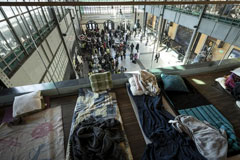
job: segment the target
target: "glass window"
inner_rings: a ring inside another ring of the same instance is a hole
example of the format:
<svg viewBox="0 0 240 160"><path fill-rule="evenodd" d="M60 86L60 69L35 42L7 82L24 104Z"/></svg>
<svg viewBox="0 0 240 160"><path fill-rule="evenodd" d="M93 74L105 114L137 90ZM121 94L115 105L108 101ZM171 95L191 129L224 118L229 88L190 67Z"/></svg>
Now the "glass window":
<svg viewBox="0 0 240 160"><path fill-rule="evenodd" d="M43 7L43 10L47 20L49 23L51 21L51 17L50 17L48 9L45 7Z"/></svg>
<svg viewBox="0 0 240 160"><path fill-rule="evenodd" d="M2 57L2 58L6 56L11 50L8 46L7 43L2 36L1 31L0 33L0 57Z"/></svg>
<svg viewBox="0 0 240 160"><path fill-rule="evenodd" d="M5 63L2 61L0 61L0 68L3 69L6 67Z"/></svg>
<svg viewBox="0 0 240 160"><path fill-rule="evenodd" d="M7 17L11 17L15 15L14 14L11 8L7 6L8 7L2 7L4 11L7 16Z"/></svg>
<svg viewBox="0 0 240 160"><path fill-rule="evenodd" d="M4 73L7 75L9 75L11 71L7 68L4 70Z"/></svg>
<svg viewBox="0 0 240 160"><path fill-rule="evenodd" d="M24 17L27 22L28 27L27 25L28 28L29 26L30 31L33 33L37 32L36 31L30 18L29 13L25 13L24 16Z"/></svg>
<svg viewBox="0 0 240 160"><path fill-rule="evenodd" d="M26 35L27 34L23 32L22 28L23 27L19 25L22 25L18 23L17 18L11 18L10 21L13 27L16 32L16 33L21 41L22 42L23 42L27 39Z"/></svg>
<svg viewBox="0 0 240 160"><path fill-rule="evenodd" d="M0 30L8 43L12 49L16 49L14 48L18 47L18 44L9 27L5 21L4 22L0 22Z"/></svg>
<svg viewBox="0 0 240 160"><path fill-rule="evenodd" d="M3 20L4 18L1 12L0 13L0 20Z"/></svg>
<svg viewBox="0 0 240 160"><path fill-rule="evenodd" d="M19 7L22 12L22 13L27 12L27 10L25 6L21 6Z"/></svg>
<svg viewBox="0 0 240 160"><path fill-rule="evenodd" d="M17 8L15 7L11 7L12 11L13 11L14 15L18 15L19 14Z"/></svg>
<svg viewBox="0 0 240 160"><path fill-rule="evenodd" d="M36 16L41 28L46 24L44 20L42 18L43 14L42 16L41 12L39 12L39 8L38 10L35 10Z"/></svg>
<svg viewBox="0 0 240 160"><path fill-rule="evenodd" d="M10 64L10 68L13 70L14 70L19 66L19 62L16 60L14 61Z"/></svg>
<svg viewBox="0 0 240 160"><path fill-rule="evenodd" d="M30 13L33 19L35 24L38 29L38 31L41 27L40 23L39 23L34 11L31 11Z"/></svg>

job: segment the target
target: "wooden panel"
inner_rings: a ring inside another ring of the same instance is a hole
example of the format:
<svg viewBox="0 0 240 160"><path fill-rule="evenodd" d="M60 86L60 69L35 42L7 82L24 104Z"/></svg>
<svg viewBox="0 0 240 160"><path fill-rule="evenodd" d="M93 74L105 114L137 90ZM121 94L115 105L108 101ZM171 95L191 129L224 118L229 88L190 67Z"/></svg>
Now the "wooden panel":
<svg viewBox="0 0 240 160"><path fill-rule="evenodd" d="M144 140L140 129L134 112L132 108L132 106L125 87L112 90L116 93L118 104L122 118L125 131L130 145L134 160L138 160L141 159L143 153L146 145Z"/></svg>
<svg viewBox="0 0 240 160"><path fill-rule="evenodd" d="M230 74L229 70L227 71L215 72L211 73L198 75L186 77L191 82L193 86L197 88L199 92L215 106L230 122L233 126L237 137L240 138L240 113L240 109L236 106L235 102L236 102L232 95L229 94L221 88L219 86L215 81L216 78L221 77L225 75ZM194 82L192 79L195 79L200 80L205 83L201 85Z"/></svg>

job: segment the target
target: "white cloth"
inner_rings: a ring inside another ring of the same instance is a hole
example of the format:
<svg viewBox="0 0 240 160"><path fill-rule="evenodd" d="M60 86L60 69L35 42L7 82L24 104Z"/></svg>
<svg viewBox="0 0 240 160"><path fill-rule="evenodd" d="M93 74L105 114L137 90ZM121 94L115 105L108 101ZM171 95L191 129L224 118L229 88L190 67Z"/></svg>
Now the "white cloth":
<svg viewBox="0 0 240 160"><path fill-rule="evenodd" d="M140 71L139 73L134 75L129 80L130 86L131 92L132 90L133 95L140 95L144 94L152 96L155 96L159 94L160 92L160 88L158 86L156 77L153 74L146 71Z"/></svg>
<svg viewBox="0 0 240 160"><path fill-rule="evenodd" d="M13 117L16 117L21 116L28 113L43 109L44 105L42 105L41 99L42 99L41 95L41 91L36 91L24 95L18 96L15 97L13 105Z"/></svg>
<svg viewBox="0 0 240 160"><path fill-rule="evenodd" d="M221 77L217 78L214 80L220 84L222 88L226 89L225 83L226 79L225 77Z"/></svg>
<svg viewBox="0 0 240 160"><path fill-rule="evenodd" d="M206 158L209 160L224 160L227 158L227 154L228 146L227 137L225 131L223 130L220 131L206 122L203 122L191 116L182 115L178 115L180 116L175 117L175 120L171 120L168 122L173 124L171 125L178 131L182 133L183 132L187 133L193 140L195 143L199 152Z"/></svg>
<svg viewBox="0 0 240 160"><path fill-rule="evenodd" d="M238 68L237 68L232 71L230 71L240 77L240 67Z"/></svg>
<svg viewBox="0 0 240 160"><path fill-rule="evenodd" d="M134 77L130 77L132 78L128 78L130 79L128 80L130 85L130 89L132 93L134 96L138 95L142 95L145 93L140 89L138 88L134 79Z"/></svg>
<svg viewBox="0 0 240 160"><path fill-rule="evenodd" d="M141 70L143 71L140 71L140 75L139 80L140 78L140 84L142 89L146 95L155 96L159 94L160 92L160 88L158 86L156 77L152 73L145 71Z"/></svg>

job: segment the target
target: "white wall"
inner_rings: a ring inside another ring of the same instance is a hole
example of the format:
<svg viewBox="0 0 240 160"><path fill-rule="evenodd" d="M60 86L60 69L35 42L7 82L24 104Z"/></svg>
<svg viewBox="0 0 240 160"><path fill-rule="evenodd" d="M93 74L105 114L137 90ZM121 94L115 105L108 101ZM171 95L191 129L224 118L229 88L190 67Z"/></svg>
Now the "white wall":
<svg viewBox="0 0 240 160"><path fill-rule="evenodd" d="M38 48L25 62L14 75L10 78L10 82L11 82L13 86L18 86L34 84L40 83L40 81L43 83L51 81L51 77L55 82L64 80L63 79L69 62L66 50L65 49L58 30L57 26L48 36L42 43ZM68 33L67 30L67 25L64 19L60 22L60 26L64 34L67 32L67 36L65 37L66 43L69 53L72 49L73 44L75 40L75 35L71 21L69 13L66 19L69 26ZM47 72L44 64L49 67L49 71ZM41 59L42 56L43 62ZM49 45L48 47L47 42ZM41 56L40 58L39 53Z"/></svg>

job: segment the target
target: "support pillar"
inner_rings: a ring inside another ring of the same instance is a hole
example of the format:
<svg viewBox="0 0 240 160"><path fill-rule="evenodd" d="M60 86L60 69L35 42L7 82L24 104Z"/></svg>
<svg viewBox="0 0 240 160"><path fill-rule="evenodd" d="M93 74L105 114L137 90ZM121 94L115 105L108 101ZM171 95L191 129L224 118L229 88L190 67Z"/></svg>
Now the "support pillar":
<svg viewBox="0 0 240 160"><path fill-rule="evenodd" d="M77 41L78 39L78 37L77 34L78 36L75 25L74 24L74 20L72 20L76 17L73 17L71 10L69 9L70 16L73 27L76 39Z"/></svg>
<svg viewBox="0 0 240 160"><path fill-rule="evenodd" d="M137 10L136 8L134 12L135 12L134 24L136 24L137 11Z"/></svg>
<svg viewBox="0 0 240 160"><path fill-rule="evenodd" d="M157 43L158 41L157 45L158 43L157 48L157 50L159 46L159 42L161 47L162 42L163 32L164 32L165 20L163 19L164 9L165 11L165 6L162 6L162 11L161 9L160 17L159 17L161 22L159 26L158 35Z"/></svg>
<svg viewBox="0 0 240 160"><path fill-rule="evenodd" d="M77 20L79 27L79 33L83 32L81 31L80 18L78 14L78 11L80 14L80 9L81 8L77 9L77 6L75 6L75 10L77 18Z"/></svg>
<svg viewBox="0 0 240 160"><path fill-rule="evenodd" d="M152 54L151 67L152 69L153 58L154 60L153 56L154 58L154 54L158 52L159 42L159 41L160 28L162 28L159 26L162 26L158 24L157 32L157 37L156 38L157 40L154 44L153 53ZM159 23L160 19L161 19L159 15L158 19L158 23Z"/></svg>
<svg viewBox="0 0 240 160"><path fill-rule="evenodd" d="M191 50L194 43L194 41L196 37L199 27L200 23L201 23L202 17L204 13L207 6L205 5L202 10L202 11L199 16L197 25L195 27L194 25L194 30L189 44L186 53L185 51L185 56L183 62L183 64L187 64L190 56L191 56Z"/></svg>
<svg viewBox="0 0 240 160"><path fill-rule="evenodd" d="M144 18L144 36L146 31L147 19L148 13L146 12L145 11Z"/></svg>

